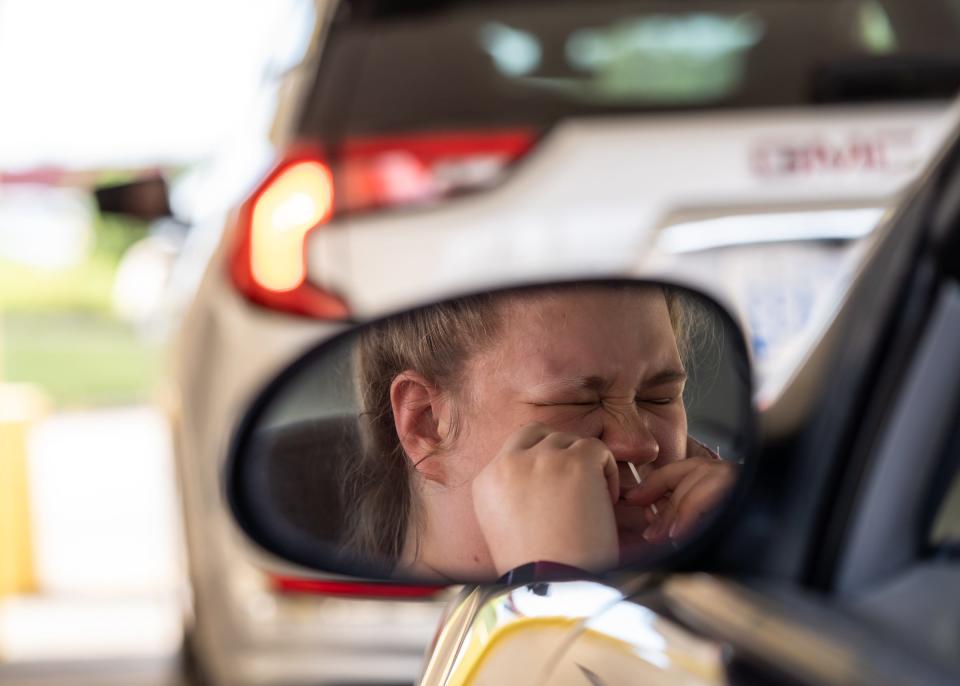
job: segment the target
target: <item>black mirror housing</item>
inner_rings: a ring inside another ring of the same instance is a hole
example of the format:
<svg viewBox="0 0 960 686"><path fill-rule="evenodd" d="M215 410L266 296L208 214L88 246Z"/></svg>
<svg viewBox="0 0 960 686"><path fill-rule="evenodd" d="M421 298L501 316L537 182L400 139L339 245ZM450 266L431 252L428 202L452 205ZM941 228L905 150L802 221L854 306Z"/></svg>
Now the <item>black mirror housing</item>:
<svg viewBox="0 0 960 686"><path fill-rule="evenodd" d="M728 510L744 490L757 440L751 369L745 338L732 317L717 302L691 289L659 281L609 280L542 285L488 292L428 305L350 328L318 344L278 375L257 398L235 434L225 475L226 494L235 520L254 543L276 557L318 571L388 580L438 581L402 564L399 557L354 549L349 530L357 517L365 516L351 500L364 483L354 466L358 458L377 450L370 423L358 361L360 348L389 328L394 339L406 320L417 320L420 314L439 309L454 317L464 302L481 298L497 303L504 297L518 297L535 310L541 299L555 301L575 292L602 299L612 292L629 304L631 298L663 293L668 302L682 302L683 316L671 317L668 324L683 351L686 379L681 400L687 445L684 458L695 457L703 469L734 474L683 542L656 540L649 544L638 535L646 524L631 512L628 523L617 520L621 562L588 570L593 573L615 572L619 569L697 568L697 555L709 549L714 525L734 526ZM620 501L615 503L617 516L626 508L629 488L637 489L664 465L677 472L676 464L634 457L630 447L611 448L619 471ZM568 403L545 403L540 417L561 417L564 431L583 434L585 424L567 418L604 414L602 407L579 409L580 401L558 415L551 409ZM638 413L656 419L670 414L660 397L669 393L658 389L655 398L638 393ZM647 349L641 345L608 370L630 369L648 374ZM489 570L443 578L457 582L489 582L496 578ZM606 346L610 335L576 343L586 359L591 357L590 346ZM644 327L645 319L630 323L614 322L628 337ZM565 560L545 560L531 551L532 559L522 561L569 563ZM666 491L661 507L665 512L673 491ZM610 309L611 320L620 320L620 310ZM398 473L421 478L413 468ZM606 349L592 359L605 361ZM583 316L597 317L592 309Z"/></svg>

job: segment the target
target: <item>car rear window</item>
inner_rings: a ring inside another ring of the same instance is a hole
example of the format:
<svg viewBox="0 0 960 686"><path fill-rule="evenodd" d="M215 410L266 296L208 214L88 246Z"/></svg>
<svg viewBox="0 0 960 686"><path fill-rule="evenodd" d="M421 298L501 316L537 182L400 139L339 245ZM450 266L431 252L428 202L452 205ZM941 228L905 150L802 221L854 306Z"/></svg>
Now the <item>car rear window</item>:
<svg viewBox="0 0 960 686"><path fill-rule="evenodd" d="M770 2L495 2L392 3L389 13L376 3L342 2L320 58L319 78L302 125L305 134L322 134L331 126L344 133L375 133L422 129L548 122L564 116L682 109L780 106L950 97L960 86L960 13L957 2L909 3L873 0Z"/></svg>

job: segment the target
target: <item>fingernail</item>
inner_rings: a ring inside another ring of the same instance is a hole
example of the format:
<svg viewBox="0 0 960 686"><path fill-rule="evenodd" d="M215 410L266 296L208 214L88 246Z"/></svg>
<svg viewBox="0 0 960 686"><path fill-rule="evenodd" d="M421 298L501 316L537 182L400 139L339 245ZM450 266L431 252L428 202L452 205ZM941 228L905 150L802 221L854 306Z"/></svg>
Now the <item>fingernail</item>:
<svg viewBox="0 0 960 686"><path fill-rule="evenodd" d="M657 506L656 508L656 504L652 504L649 506L651 511L655 516L659 516L659 512Z"/></svg>
<svg viewBox="0 0 960 686"><path fill-rule="evenodd" d="M658 523L653 523L647 527L644 531L642 535L645 540L649 542L653 542L652 538L655 538L655 529Z"/></svg>
<svg viewBox="0 0 960 686"><path fill-rule="evenodd" d="M674 521L669 530L669 534L668 535L671 540L674 539L678 528L679 521Z"/></svg>

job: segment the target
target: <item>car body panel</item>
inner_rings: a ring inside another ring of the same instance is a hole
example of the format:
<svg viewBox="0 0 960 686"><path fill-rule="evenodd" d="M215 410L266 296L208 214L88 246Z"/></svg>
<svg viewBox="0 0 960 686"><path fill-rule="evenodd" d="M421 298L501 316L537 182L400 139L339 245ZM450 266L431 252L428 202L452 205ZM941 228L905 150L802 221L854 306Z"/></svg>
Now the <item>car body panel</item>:
<svg viewBox="0 0 960 686"><path fill-rule="evenodd" d="M310 235L308 264L310 281L345 296L356 316L367 317L415 304L426 298L496 285L522 278L536 279L630 273L655 257L656 232L672 214L704 208L776 207L834 204L887 205L910 182L941 143L947 124L942 106L925 105L890 108L719 113L575 120L557 125L496 189L421 210L407 209L346 218ZM781 164L756 161L784 154L769 152L775 146L814 153L818 145L846 161L794 173L770 173L765 168ZM897 140L873 164L871 154L857 152L857 141Z"/></svg>

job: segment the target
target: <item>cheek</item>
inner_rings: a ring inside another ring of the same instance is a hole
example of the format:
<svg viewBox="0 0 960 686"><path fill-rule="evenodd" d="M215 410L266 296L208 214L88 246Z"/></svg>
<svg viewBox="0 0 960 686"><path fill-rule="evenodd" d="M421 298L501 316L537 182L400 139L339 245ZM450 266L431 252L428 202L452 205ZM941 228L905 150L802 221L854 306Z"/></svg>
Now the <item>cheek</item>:
<svg viewBox="0 0 960 686"><path fill-rule="evenodd" d="M602 430L602 412L572 407L541 407L525 404L510 405L506 403L491 404L489 412L469 412L461 416L460 431L447 456L454 482L464 483L472 480L500 451L504 443L515 431L533 422L539 422L555 430L585 437L595 437L600 435Z"/></svg>
<svg viewBox="0 0 960 686"><path fill-rule="evenodd" d="M566 406L552 406L542 407L530 406L526 413L531 417L524 424L535 421L543 424L557 431L573 434L587 438L600 436L603 429L603 413L595 406L588 407Z"/></svg>
<svg viewBox="0 0 960 686"><path fill-rule="evenodd" d="M490 404L487 411L465 411L460 416L458 435L446 455L450 472L455 483L468 483L498 454L507 438L517 429L535 419L524 421L515 414L504 410L503 406Z"/></svg>
<svg viewBox="0 0 960 686"><path fill-rule="evenodd" d="M651 428L660 447L660 456L657 462L670 462L686 458L687 424L685 411L682 406L677 409L659 416L655 419Z"/></svg>

